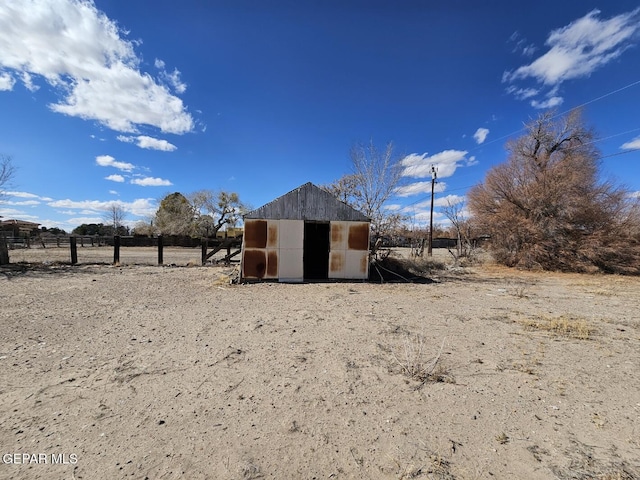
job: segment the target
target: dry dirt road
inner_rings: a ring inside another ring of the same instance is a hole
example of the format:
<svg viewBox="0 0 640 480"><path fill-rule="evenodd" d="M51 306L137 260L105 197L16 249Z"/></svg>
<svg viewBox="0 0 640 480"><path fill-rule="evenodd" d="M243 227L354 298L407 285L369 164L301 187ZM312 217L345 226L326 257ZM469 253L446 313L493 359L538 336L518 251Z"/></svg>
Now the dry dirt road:
<svg viewBox="0 0 640 480"><path fill-rule="evenodd" d="M488 266L433 275L434 283L414 284L333 283L228 285L230 270L222 267L181 267L85 265L54 265L0 268L0 478L5 479L408 479L640 479L640 278L528 273Z"/></svg>

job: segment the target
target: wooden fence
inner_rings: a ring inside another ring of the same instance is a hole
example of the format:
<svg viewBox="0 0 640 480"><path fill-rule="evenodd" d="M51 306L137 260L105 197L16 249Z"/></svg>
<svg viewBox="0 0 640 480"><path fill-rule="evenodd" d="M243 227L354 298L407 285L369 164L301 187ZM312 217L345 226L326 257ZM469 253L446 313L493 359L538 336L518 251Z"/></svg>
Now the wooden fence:
<svg viewBox="0 0 640 480"><path fill-rule="evenodd" d="M117 236L109 237L87 236L75 236L50 236L34 238L20 238L6 237L6 243L9 250L14 250L15 257L26 257L19 254L19 249L38 250L43 261L48 261L46 251L54 249L64 249L68 251L71 264L78 264L78 252L81 251L81 260L92 257L91 252L95 252L92 247L102 247L102 257L104 262L104 247L113 247L113 263L118 264L121 260L121 249L131 247L150 247L155 248L157 255L157 265L163 265L165 258L165 247L182 247L187 254L192 251L199 250L197 257L202 265L206 264L215 254L222 251L224 256L216 262L231 263L241 250L242 237L224 238L198 238L171 236L145 237L125 237ZM189 264L197 263L195 259L190 259Z"/></svg>

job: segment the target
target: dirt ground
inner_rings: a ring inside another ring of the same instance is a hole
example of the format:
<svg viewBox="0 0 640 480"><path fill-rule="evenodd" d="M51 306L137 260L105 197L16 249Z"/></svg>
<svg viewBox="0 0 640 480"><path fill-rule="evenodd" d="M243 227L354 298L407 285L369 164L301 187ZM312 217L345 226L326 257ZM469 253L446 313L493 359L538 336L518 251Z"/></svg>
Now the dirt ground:
<svg viewBox="0 0 640 480"><path fill-rule="evenodd" d="M229 285L233 268L147 266L124 262L118 267L106 264L12 266L0 268L0 479L411 479L640 479L640 279L614 276L531 273L485 265L434 273L430 284L352 282L299 284L264 283Z"/></svg>

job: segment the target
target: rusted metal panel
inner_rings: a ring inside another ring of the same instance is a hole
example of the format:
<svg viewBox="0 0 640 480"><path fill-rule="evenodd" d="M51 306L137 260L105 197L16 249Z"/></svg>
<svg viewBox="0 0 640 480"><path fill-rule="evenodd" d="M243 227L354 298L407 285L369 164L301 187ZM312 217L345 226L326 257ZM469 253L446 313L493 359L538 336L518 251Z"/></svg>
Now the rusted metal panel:
<svg viewBox="0 0 640 480"><path fill-rule="evenodd" d="M335 221L331 221L330 251L342 250L346 250L348 230L349 226L349 222Z"/></svg>
<svg viewBox="0 0 640 480"><path fill-rule="evenodd" d="M265 278L278 278L278 250L272 249L274 250L267 250L267 269L266 273Z"/></svg>
<svg viewBox="0 0 640 480"><path fill-rule="evenodd" d="M345 251L344 250L340 251L330 251L329 270L329 278L345 278L345 268L346 264Z"/></svg>
<svg viewBox="0 0 640 480"><path fill-rule="evenodd" d="M268 228L267 237L267 248L278 248L278 233L279 221L268 221L267 230Z"/></svg>
<svg viewBox="0 0 640 480"><path fill-rule="evenodd" d="M309 182L268 203L261 207L246 214L244 219L271 219L278 220L282 219L316 221L331 221L336 220L365 222L370 221L365 215L338 199L333 195Z"/></svg>
<svg viewBox="0 0 640 480"><path fill-rule="evenodd" d="M262 249L244 249L243 255L242 274L243 278L255 278L260 279L264 278L267 268L267 260L266 251Z"/></svg>
<svg viewBox="0 0 640 480"><path fill-rule="evenodd" d="M244 246L247 248L265 248L267 244L267 220L245 220L245 231L243 239Z"/></svg>
<svg viewBox="0 0 640 480"><path fill-rule="evenodd" d="M351 250L359 250L361 251L369 249L369 223L361 222L354 222L349 224L348 249Z"/></svg>

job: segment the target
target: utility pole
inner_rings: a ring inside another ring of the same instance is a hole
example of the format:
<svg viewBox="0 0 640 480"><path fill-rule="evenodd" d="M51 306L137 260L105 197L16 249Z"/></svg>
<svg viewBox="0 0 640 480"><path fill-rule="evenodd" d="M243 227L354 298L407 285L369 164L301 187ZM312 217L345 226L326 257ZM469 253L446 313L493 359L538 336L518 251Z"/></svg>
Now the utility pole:
<svg viewBox="0 0 640 480"><path fill-rule="evenodd" d="M432 178L431 185L431 196L430 219L429 235L428 250L427 252L429 257L432 256L433 227L433 219L434 197L434 188L437 178L437 173L436 169L433 164L431 167L431 174Z"/></svg>

